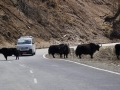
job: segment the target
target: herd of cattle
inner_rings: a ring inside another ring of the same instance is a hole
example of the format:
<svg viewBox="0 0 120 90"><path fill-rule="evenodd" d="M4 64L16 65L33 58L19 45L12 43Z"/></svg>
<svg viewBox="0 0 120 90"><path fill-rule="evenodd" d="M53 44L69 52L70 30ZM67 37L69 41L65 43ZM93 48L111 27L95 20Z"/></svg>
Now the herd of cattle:
<svg viewBox="0 0 120 90"><path fill-rule="evenodd" d="M94 43L90 43L88 44L84 44L78 45L75 51L76 56L80 58L81 58L82 53L83 54L92 56L90 57L93 58L93 54L97 51L99 51L100 47L102 47L102 45L99 45ZM59 54L61 59L63 54L65 59L66 57L67 59L69 52L70 54L70 49L68 45L66 44L60 44L58 45L51 45L48 50L48 53L51 54L52 54L53 58L55 58L55 54ZM120 44L116 44L114 48L115 48L115 53L118 59L119 59L120 51Z"/></svg>
<svg viewBox="0 0 120 90"><path fill-rule="evenodd" d="M93 58L93 54L97 51L99 51L99 50L102 45L99 45L94 43L91 43L87 44L82 44L78 45L75 51L76 56L80 58L81 58L82 53L83 54L87 54L91 56L91 58ZM64 56L64 58L68 58L68 54L70 53L70 49L68 45L66 44L60 44L58 45L51 45L48 50L48 53L51 54L52 54L53 58L55 58L55 54L59 54L61 59L63 54ZM19 51L15 48L1 48L0 51L0 53L4 55L5 59L6 59L6 61L8 56L12 56L12 55L16 56L16 61L18 59L19 61L19 55L20 55ZM118 59L119 59L120 51L120 44L116 44L114 47L115 49L115 53Z"/></svg>

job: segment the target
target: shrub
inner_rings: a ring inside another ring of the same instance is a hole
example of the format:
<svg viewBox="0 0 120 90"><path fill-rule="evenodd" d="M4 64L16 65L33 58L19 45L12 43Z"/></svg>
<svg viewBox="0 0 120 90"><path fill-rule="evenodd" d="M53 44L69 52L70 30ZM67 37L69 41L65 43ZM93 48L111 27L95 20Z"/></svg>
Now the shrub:
<svg viewBox="0 0 120 90"><path fill-rule="evenodd" d="M56 8L57 6L57 0L48 0L47 5L53 8Z"/></svg>

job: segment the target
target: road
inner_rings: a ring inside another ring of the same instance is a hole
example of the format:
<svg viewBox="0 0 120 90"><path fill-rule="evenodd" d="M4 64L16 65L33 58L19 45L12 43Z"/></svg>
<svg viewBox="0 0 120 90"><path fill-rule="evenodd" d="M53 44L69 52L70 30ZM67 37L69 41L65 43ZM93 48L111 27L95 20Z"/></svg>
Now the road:
<svg viewBox="0 0 120 90"><path fill-rule="evenodd" d="M105 71L92 68L83 65L70 62L63 60L49 59L43 58L43 54L45 54L47 53L47 49L40 49L39 51L38 49L35 56L22 56L21 55L20 60L15 60L15 58L14 56L10 57L9 56L7 62L4 57L0 53L0 90L120 90L120 74L118 74L107 72Z"/></svg>

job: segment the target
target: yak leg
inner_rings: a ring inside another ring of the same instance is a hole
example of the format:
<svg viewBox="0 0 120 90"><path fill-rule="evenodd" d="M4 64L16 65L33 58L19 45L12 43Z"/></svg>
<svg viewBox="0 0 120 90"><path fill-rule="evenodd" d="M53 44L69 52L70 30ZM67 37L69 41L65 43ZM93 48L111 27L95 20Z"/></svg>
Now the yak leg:
<svg viewBox="0 0 120 90"><path fill-rule="evenodd" d="M66 54L66 58L68 58L68 54Z"/></svg>
<svg viewBox="0 0 120 90"><path fill-rule="evenodd" d="M64 54L64 58L67 58L67 54Z"/></svg>
<svg viewBox="0 0 120 90"><path fill-rule="evenodd" d="M117 55L117 59L119 59L119 55Z"/></svg>
<svg viewBox="0 0 120 90"><path fill-rule="evenodd" d="M89 55L91 56L91 59L93 59L93 54Z"/></svg>
<svg viewBox="0 0 120 90"><path fill-rule="evenodd" d="M18 59L19 61L19 56L16 56L16 61Z"/></svg>
<svg viewBox="0 0 120 90"><path fill-rule="evenodd" d="M5 54L4 56L7 61L7 56Z"/></svg>
<svg viewBox="0 0 120 90"><path fill-rule="evenodd" d="M80 60L81 58L81 53L79 56Z"/></svg>
<svg viewBox="0 0 120 90"><path fill-rule="evenodd" d="M68 58L68 54L64 54L64 58Z"/></svg>
<svg viewBox="0 0 120 90"><path fill-rule="evenodd" d="M91 59L93 59L93 56L91 56Z"/></svg>
<svg viewBox="0 0 120 90"><path fill-rule="evenodd" d="M13 55L16 56L16 61L18 57L19 60L19 55L15 54Z"/></svg>
<svg viewBox="0 0 120 90"><path fill-rule="evenodd" d="M119 55L117 55L117 59L119 59Z"/></svg>
<svg viewBox="0 0 120 90"><path fill-rule="evenodd" d="M117 59L119 59L120 51L116 52L117 54L116 53Z"/></svg>
<svg viewBox="0 0 120 90"><path fill-rule="evenodd" d="M62 54L60 54L60 58L62 58Z"/></svg>
<svg viewBox="0 0 120 90"><path fill-rule="evenodd" d="M52 54L53 58L55 58L54 54Z"/></svg>
<svg viewBox="0 0 120 90"><path fill-rule="evenodd" d="M119 52L118 56L117 54L117 59L119 59L120 51Z"/></svg>
<svg viewBox="0 0 120 90"><path fill-rule="evenodd" d="M16 59L17 61L17 57L16 55Z"/></svg>
<svg viewBox="0 0 120 90"><path fill-rule="evenodd" d="M64 58L66 58L66 54L64 54Z"/></svg>

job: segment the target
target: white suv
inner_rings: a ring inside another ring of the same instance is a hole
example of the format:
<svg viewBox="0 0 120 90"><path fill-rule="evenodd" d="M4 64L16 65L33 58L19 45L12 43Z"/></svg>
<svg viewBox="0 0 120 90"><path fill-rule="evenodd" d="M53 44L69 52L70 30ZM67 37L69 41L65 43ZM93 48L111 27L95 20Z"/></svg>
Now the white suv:
<svg viewBox="0 0 120 90"><path fill-rule="evenodd" d="M20 53L20 55L27 54L35 55L36 49L34 38L31 36L22 36L18 39L17 43L16 47L17 45L17 49Z"/></svg>

